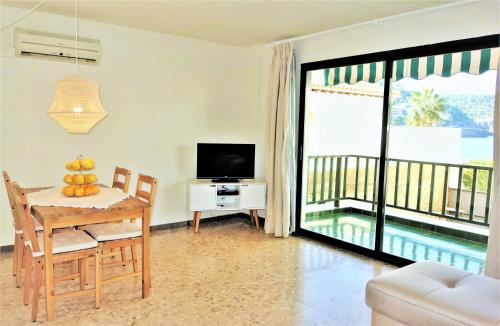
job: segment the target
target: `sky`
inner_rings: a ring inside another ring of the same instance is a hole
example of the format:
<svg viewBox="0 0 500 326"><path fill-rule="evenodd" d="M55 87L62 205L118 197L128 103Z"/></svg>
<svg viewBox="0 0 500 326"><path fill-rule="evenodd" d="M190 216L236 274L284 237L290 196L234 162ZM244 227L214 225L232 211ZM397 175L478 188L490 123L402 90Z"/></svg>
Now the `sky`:
<svg viewBox="0 0 500 326"><path fill-rule="evenodd" d="M496 86L496 71L492 70L479 75L472 75L465 73L459 73L449 77L441 77L434 75L428 77L422 80L417 80L409 78L406 78L396 82L408 90L413 91L420 91L423 87L432 88L440 95L456 94L483 95L494 95Z"/></svg>

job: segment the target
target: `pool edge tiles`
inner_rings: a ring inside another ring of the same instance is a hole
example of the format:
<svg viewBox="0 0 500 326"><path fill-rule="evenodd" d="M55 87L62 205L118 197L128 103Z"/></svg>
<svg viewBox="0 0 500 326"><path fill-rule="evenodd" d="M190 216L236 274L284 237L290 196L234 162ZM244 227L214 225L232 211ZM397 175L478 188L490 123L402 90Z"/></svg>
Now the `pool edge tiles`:
<svg viewBox="0 0 500 326"><path fill-rule="evenodd" d="M478 274L482 273L486 249L486 244L473 241L414 227L392 221L386 221L384 229L384 240L383 251L390 254L416 261L425 260L432 260L437 261ZM362 214L350 212L340 212L324 211L322 212L310 213L306 215L306 221L303 226L307 230L371 249L374 248L375 234L375 218Z"/></svg>

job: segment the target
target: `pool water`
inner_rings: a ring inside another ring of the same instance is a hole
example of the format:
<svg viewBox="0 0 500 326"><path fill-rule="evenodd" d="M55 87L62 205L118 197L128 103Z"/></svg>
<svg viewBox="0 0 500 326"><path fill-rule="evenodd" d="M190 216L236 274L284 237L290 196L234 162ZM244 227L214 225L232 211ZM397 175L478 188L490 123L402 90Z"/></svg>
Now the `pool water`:
<svg viewBox="0 0 500 326"><path fill-rule="evenodd" d="M384 252L416 261L431 260L440 262L475 273L480 274L483 270L486 251L486 244L476 242L393 222L387 220L384 227L383 248ZM318 233L364 247L373 249L375 242L375 218L362 214L347 212L316 212L307 214L303 228Z"/></svg>

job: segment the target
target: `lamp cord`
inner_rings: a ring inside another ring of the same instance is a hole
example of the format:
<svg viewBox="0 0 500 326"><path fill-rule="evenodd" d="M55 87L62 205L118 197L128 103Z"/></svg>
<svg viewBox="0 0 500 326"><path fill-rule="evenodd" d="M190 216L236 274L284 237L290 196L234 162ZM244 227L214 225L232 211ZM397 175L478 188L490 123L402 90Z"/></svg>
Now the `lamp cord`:
<svg viewBox="0 0 500 326"><path fill-rule="evenodd" d="M4 31L3 30L13 26L15 25L24 19L29 16L34 12L41 6L46 2L49 0L42 0L30 10L25 14L17 19L13 22L1 27L0 28L1 31Z"/></svg>
<svg viewBox="0 0 500 326"><path fill-rule="evenodd" d="M78 0L75 0L75 39L76 47L75 45L76 51L76 59L77 73L79 76L79 55L78 36L79 32L78 17Z"/></svg>

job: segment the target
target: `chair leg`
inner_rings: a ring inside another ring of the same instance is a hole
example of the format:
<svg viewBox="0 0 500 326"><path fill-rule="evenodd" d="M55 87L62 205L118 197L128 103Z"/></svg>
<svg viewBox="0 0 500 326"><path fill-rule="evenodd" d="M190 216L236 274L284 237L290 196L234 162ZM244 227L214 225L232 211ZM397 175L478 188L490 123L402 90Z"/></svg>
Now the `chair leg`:
<svg viewBox="0 0 500 326"><path fill-rule="evenodd" d="M85 257L84 262L85 282L86 285L89 285L89 274L90 276L89 269L89 262L87 258L86 259Z"/></svg>
<svg viewBox="0 0 500 326"><path fill-rule="evenodd" d="M12 276L16 276L17 272L17 258L19 246L19 235L17 234L15 234L14 248L13 253L12 272Z"/></svg>
<svg viewBox="0 0 500 326"><path fill-rule="evenodd" d="M138 271L138 263L136 247L137 246L133 245L131 247L131 251L133 263L133 271L136 272Z"/></svg>
<svg viewBox="0 0 500 326"><path fill-rule="evenodd" d="M95 257L95 301L96 309L100 308L102 293L102 265L101 248L97 248L96 250Z"/></svg>
<svg viewBox="0 0 500 326"><path fill-rule="evenodd" d="M78 270L80 281L80 290L84 290L85 288L86 282L85 263L85 259L83 258L79 259L78 260Z"/></svg>
<svg viewBox="0 0 500 326"><path fill-rule="evenodd" d="M124 247L119 248L121 249L121 257L122 261L125 261L126 259L126 248ZM126 266L126 264L121 265L124 266Z"/></svg>
<svg viewBox="0 0 500 326"><path fill-rule="evenodd" d="M16 271L17 269L16 278L16 286L18 289L21 285L21 282L23 266L25 250L24 245L24 237L20 236L18 241L18 248L16 248L17 253L16 258L16 265L17 263Z"/></svg>
<svg viewBox="0 0 500 326"><path fill-rule="evenodd" d="M34 276L33 289L32 310L32 320L34 323L37 319L39 303L42 272L42 261L40 257L37 257L34 268Z"/></svg>
<svg viewBox="0 0 500 326"><path fill-rule="evenodd" d="M33 259L32 254L30 249L29 248L25 254L25 264L24 269L25 271L23 301L24 305L28 305L29 303L29 299L32 281L31 275L32 273L32 265Z"/></svg>

